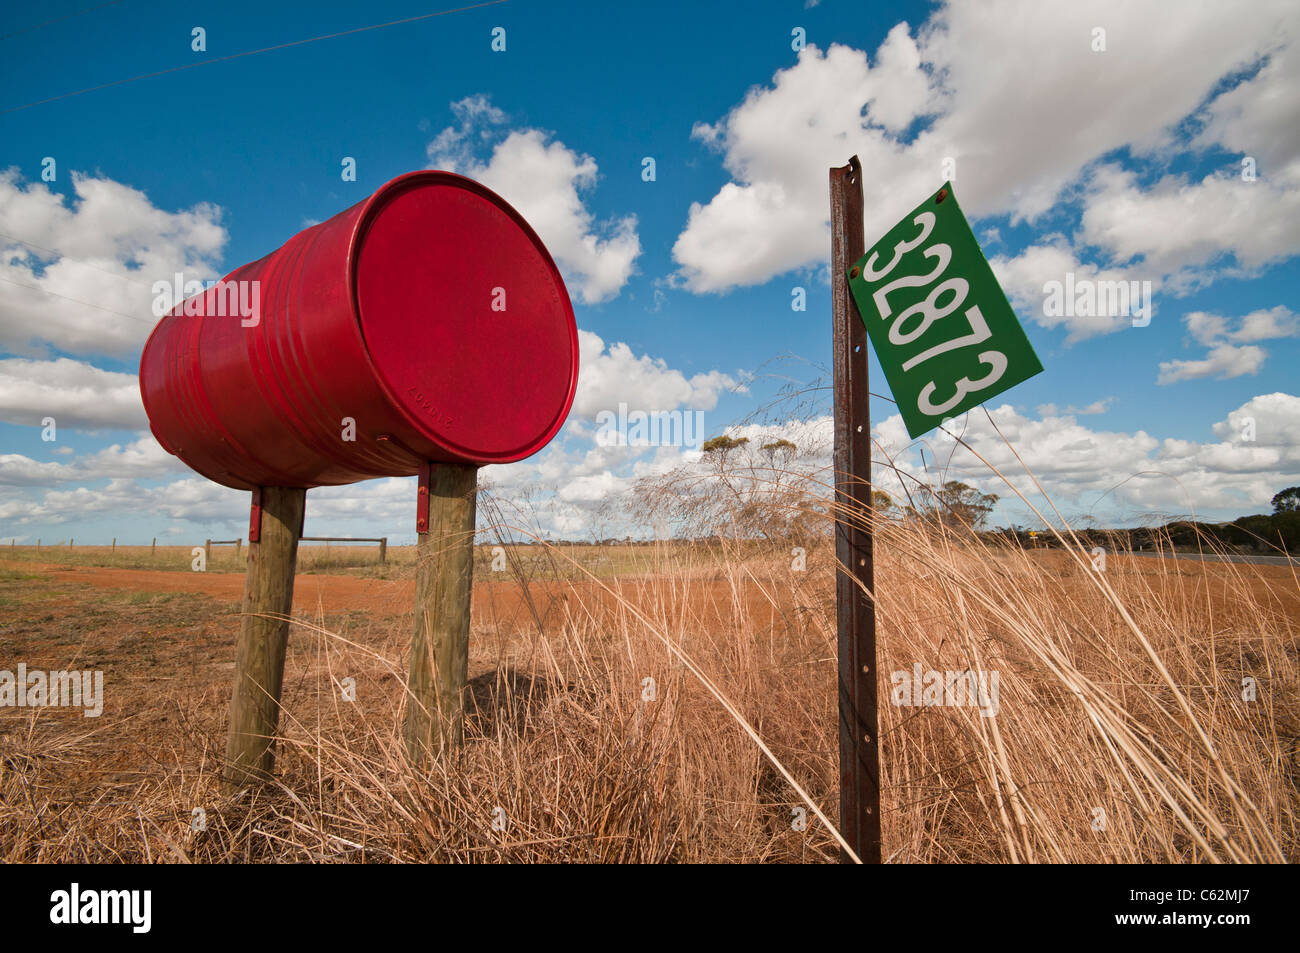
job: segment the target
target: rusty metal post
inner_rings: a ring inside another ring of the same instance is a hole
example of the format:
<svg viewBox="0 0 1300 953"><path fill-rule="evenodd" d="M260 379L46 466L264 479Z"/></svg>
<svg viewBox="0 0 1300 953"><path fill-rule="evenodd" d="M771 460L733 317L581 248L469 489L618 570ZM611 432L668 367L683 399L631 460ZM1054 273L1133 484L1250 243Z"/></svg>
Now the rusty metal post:
<svg viewBox="0 0 1300 953"><path fill-rule="evenodd" d="M881 863L881 838L873 544L871 526L871 460L867 337L865 326L852 297L846 272L865 252L861 166L855 155L846 167L830 169L831 251L831 280L833 311L834 455L836 498L836 524L840 802L839 829L863 863Z"/></svg>

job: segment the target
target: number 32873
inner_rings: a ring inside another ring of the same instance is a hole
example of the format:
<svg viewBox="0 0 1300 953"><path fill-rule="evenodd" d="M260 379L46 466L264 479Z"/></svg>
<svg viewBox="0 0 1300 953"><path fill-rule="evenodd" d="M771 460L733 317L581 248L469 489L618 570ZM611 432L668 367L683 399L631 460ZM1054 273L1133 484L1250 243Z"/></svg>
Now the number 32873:
<svg viewBox="0 0 1300 953"><path fill-rule="evenodd" d="M966 279L954 276L938 282L952 260L952 249L947 243L937 242L922 250L922 257L935 262L928 274L897 277L877 289L872 296L881 319L889 322L888 339L895 346L904 347L924 335L934 323L952 315L965 303L969 289ZM917 408L921 413L932 416L942 416L956 407L969 395L990 387L1002 377L1008 366L1008 358L999 350L982 350L977 355L982 367L989 367L988 372L978 378L962 377L952 385L953 395L935 404L939 384L932 380L921 389L917 399ZM944 353L981 344L993 337L979 306L973 304L962 312L971 332L936 345L904 361L901 366L905 373ZM905 255L921 246L930 235L937 220L934 212L922 211L912 220L920 229L918 236L896 243L890 260L883 265L878 264L879 250L864 263L862 277L866 283L875 284L886 279ZM894 315L889 296L903 288L924 288L933 285L926 298Z"/></svg>

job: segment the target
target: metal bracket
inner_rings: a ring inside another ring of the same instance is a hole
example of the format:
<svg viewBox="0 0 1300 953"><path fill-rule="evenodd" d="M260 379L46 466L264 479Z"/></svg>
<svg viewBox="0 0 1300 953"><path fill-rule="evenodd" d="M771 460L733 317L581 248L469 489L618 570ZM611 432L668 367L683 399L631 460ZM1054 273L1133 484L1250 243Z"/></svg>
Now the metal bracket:
<svg viewBox="0 0 1300 953"><path fill-rule="evenodd" d="M255 487L252 491L248 539L250 543L260 542L261 507L262 499L261 487Z"/></svg>
<svg viewBox="0 0 1300 953"><path fill-rule="evenodd" d="M433 467L436 465L427 461L420 464L417 503L417 534L426 534L429 529L429 498Z"/></svg>

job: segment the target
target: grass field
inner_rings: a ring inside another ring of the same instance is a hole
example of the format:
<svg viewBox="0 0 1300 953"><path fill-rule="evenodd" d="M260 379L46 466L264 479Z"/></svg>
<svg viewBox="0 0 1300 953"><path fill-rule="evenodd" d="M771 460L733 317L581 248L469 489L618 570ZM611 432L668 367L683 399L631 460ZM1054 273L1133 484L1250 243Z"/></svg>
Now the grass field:
<svg viewBox="0 0 1300 953"><path fill-rule="evenodd" d="M834 558L828 539L739 544L521 548L508 572L492 572L490 546L479 551L474 594L467 743L454 757L418 774L403 760L400 730L413 589L410 551L391 547L387 567L374 566L377 552L304 547L285 680L276 785L228 799L218 793L242 582L233 552L192 573L188 548L0 550L0 666L104 671L103 715L89 719L73 708L0 708L0 860L13 861L642 861L827 862L837 859L836 839L817 813L837 822ZM882 521L877 541L884 850L888 862L1182 862L1295 860L1298 850L1300 699L1297 654L1300 586L1291 567L1179 562L1112 554L1099 573L1084 552L1019 550L948 529ZM893 673L922 670L997 672L997 715L985 718L976 706L890 704ZM806 568L794 569L793 545L806 549ZM345 679L354 679L355 701L344 700Z"/></svg>
<svg viewBox="0 0 1300 953"><path fill-rule="evenodd" d="M532 576L543 573L559 578L584 578L588 573L604 577L646 572L653 564L654 555L650 546L633 544L597 546L564 544L548 545L501 545L506 557L505 568L495 571L513 576L517 570ZM0 560L16 566L55 564L68 567L109 568L163 572L194 573L194 548L204 548L201 540L195 546L66 546L24 546L0 547ZM342 573L363 578L399 578L409 576L415 565L415 546L387 546L385 563L380 564L378 544L340 544L304 543L299 546L298 573ZM203 572L244 574L248 544L245 540L237 553L235 545L212 545ZM493 578L494 542L476 546L475 578Z"/></svg>

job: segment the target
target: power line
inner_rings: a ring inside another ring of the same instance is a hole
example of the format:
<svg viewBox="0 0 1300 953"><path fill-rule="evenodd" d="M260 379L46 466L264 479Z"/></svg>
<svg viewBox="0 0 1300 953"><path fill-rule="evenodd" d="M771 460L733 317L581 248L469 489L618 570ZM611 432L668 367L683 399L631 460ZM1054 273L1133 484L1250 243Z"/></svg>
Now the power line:
<svg viewBox="0 0 1300 953"><path fill-rule="evenodd" d="M123 0L110 0L110 2L103 3L96 6L85 8L45 22L23 29L0 35L0 41L16 36L31 32L87 13L123 2Z"/></svg>
<svg viewBox="0 0 1300 953"><path fill-rule="evenodd" d="M38 286L15 281L11 279L0 276L0 280L14 285L57 297L112 314L147 323L151 325L155 323L139 316L116 311L88 302L42 288Z"/></svg>
<svg viewBox="0 0 1300 953"><path fill-rule="evenodd" d="M83 94L172 73L267 52L274 51L387 27L415 22L441 16L483 8L504 3L508 0L487 0L477 4L333 33L201 61L111 82L0 110L0 115L14 112Z"/></svg>
<svg viewBox="0 0 1300 953"><path fill-rule="evenodd" d="M55 255L59 256L60 260L67 260L101 272L107 275L144 287L153 288L151 284L123 275L112 272L80 259L75 258L57 249L47 247L4 233L0 232L0 238L7 239Z"/></svg>

